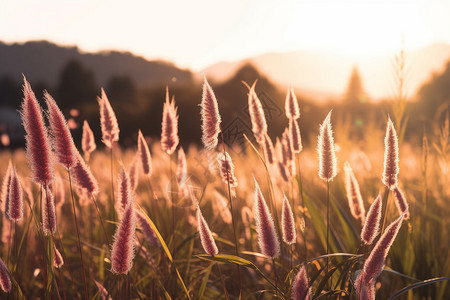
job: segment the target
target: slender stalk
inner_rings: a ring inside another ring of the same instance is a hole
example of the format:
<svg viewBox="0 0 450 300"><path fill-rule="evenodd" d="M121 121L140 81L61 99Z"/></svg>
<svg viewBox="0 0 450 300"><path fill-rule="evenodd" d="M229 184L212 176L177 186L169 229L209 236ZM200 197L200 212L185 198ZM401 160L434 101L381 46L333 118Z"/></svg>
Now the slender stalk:
<svg viewBox="0 0 450 300"><path fill-rule="evenodd" d="M380 237L384 231L387 215L389 210L388 210L390 202L389 196L390 190L387 186L386 188L383 197L383 198L382 202L384 207L383 218L382 228L380 233Z"/></svg>
<svg viewBox="0 0 450 300"><path fill-rule="evenodd" d="M115 204L114 187L114 179L113 160L113 142L111 139L110 157L110 166L111 172L110 170L111 176L111 196L112 198L111 209L113 220L116 220L116 216L114 206L115 208Z"/></svg>
<svg viewBox="0 0 450 300"><path fill-rule="evenodd" d="M278 275L276 269L276 267L275 258L272 258L273 268L275 279L275 296L279 295L278 294Z"/></svg>
<svg viewBox="0 0 450 300"><path fill-rule="evenodd" d="M74 218L76 228L78 243L78 247L80 255L81 262L83 274L85 293L86 300L90 299L89 298L89 294L88 293L86 277L85 268L83 260L82 249L80 238L79 229L77 219L76 211L75 202L73 194L71 179L70 169L68 169L68 171L70 190L72 203Z"/></svg>
<svg viewBox="0 0 450 300"><path fill-rule="evenodd" d="M106 240L108 245L110 244L106 231L101 213L98 207L97 201L96 201L94 196L90 193L89 194L94 204L100 220L101 222L101 223L105 237Z"/></svg>
<svg viewBox="0 0 450 300"><path fill-rule="evenodd" d="M302 216L305 228L302 232L304 247L305 262L306 260L307 262L307 247L306 240L307 236L306 229L307 228L306 223L306 216L303 193L303 188L301 172L300 163L300 154L297 154L296 157L297 168L298 172L297 171L298 177L299 193L301 198L302 214Z"/></svg>
<svg viewBox="0 0 450 300"><path fill-rule="evenodd" d="M328 180L327 183L327 226L326 231L327 229L326 236L326 256L327 254L326 263L326 273L328 276L329 268L329 256L328 258L329 250L329 229L330 225L329 214L329 203L330 193L329 188L330 190L330 184ZM328 283L327 284L327 288L329 288L330 287Z"/></svg>
<svg viewBox="0 0 450 300"><path fill-rule="evenodd" d="M225 296L227 300L229 300L229 295L227 290L226 287L223 276L221 270L220 266L217 262L216 264L218 268L221 281L224 291Z"/></svg>

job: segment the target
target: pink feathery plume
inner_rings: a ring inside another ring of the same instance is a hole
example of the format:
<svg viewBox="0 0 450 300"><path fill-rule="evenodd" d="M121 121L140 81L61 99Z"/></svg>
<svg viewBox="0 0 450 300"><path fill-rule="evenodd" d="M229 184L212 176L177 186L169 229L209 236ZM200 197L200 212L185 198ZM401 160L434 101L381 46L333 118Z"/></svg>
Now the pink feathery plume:
<svg viewBox="0 0 450 300"><path fill-rule="evenodd" d="M75 148L72 136L64 116L57 105L54 99L46 92L44 92L44 96L47 106L47 114L49 121L50 134L52 145L53 151L56 157L56 161L62 165L67 169L71 168L76 162L76 155L74 149Z"/></svg>
<svg viewBox="0 0 450 300"><path fill-rule="evenodd" d="M294 161L294 155L293 146L291 142L290 133L289 135L289 130L286 128L282 135L281 143L282 147L283 164L287 165Z"/></svg>
<svg viewBox="0 0 450 300"><path fill-rule="evenodd" d="M251 119L252 127L252 131L258 143L264 143L264 137L267 132L267 125L265 117L264 110L260 101L255 91L256 80L250 89L248 96L248 100L249 112Z"/></svg>
<svg viewBox="0 0 450 300"><path fill-rule="evenodd" d="M30 85L24 76L24 86L23 84L24 97L21 108L22 108L21 112L22 122L26 132L26 150L28 159L33 175L32 180L44 186L49 184L54 178L53 164L47 130L45 126L41 108L39 105Z"/></svg>
<svg viewBox="0 0 450 300"><path fill-rule="evenodd" d="M179 185L182 186L185 182L187 178L187 167L186 156L184 151L182 147L180 147L180 148L178 151L178 155L177 174L177 180Z"/></svg>
<svg viewBox="0 0 450 300"><path fill-rule="evenodd" d="M42 208L41 212L43 233L46 235L53 235L56 230L56 216L54 200L53 195L49 187L45 186L42 190Z"/></svg>
<svg viewBox="0 0 450 300"><path fill-rule="evenodd" d="M364 225L361 232L361 239L365 244L370 245L375 239L378 235L380 230L380 225L382 210L382 199L379 193L377 197L374 201L370 207L365 220Z"/></svg>
<svg viewBox="0 0 450 300"><path fill-rule="evenodd" d="M74 167L70 169L70 174L73 176L74 182L77 186L84 189L91 194L94 195L98 193L98 184L96 178L92 174L90 168L86 164L81 156L76 149L77 161Z"/></svg>
<svg viewBox="0 0 450 300"><path fill-rule="evenodd" d="M374 288L376 279L381 273L384 267L387 255L401 227L404 217L405 213L404 213L386 228L384 233L375 245L371 253L364 263L362 270L358 276L355 282L355 286L358 294L365 289L367 294L371 295L371 294L375 292L369 291Z"/></svg>
<svg viewBox="0 0 450 300"><path fill-rule="evenodd" d="M293 89L292 87L288 89L288 90L285 103L285 113L287 118L297 120L300 116L300 110L298 104L297 98L296 97Z"/></svg>
<svg viewBox="0 0 450 300"><path fill-rule="evenodd" d="M264 140L263 147L266 160L269 164L273 164L275 161L274 147L271 138L266 134L264 135Z"/></svg>
<svg viewBox="0 0 450 300"><path fill-rule="evenodd" d="M0 286L3 291L3 292L7 293L10 292L12 286L11 284L10 273L7 267L1 258L0 259Z"/></svg>
<svg viewBox="0 0 450 300"><path fill-rule="evenodd" d="M355 219L360 219L363 224L365 217L365 210L360 190L359 185L353 172L351 165L347 161L344 163L345 179L347 196L350 209L351 213Z"/></svg>
<svg viewBox="0 0 450 300"><path fill-rule="evenodd" d="M54 248L54 266L55 268L59 268L63 266L64 262L63 258L61 254L54 244L53 250Z"/></svg>
<svg viewBox="0 0 450 300"><path fill-rule="evenodd" d="M305 266L302 266L299 270L295 277L294 277L292 285L292 299L295 300L308 300L312 299L311 296L311 291L310 289Z"/></svg>
<svg viewBox="0 0 450 300"><path fill-rule="evenodd" d="M405 214L404 220L408 220L410 216L409 210L409 206L405 196L402 190L398 187L398 186L394 188L394 194L396 201L395 200L396 206L397 208L400 214L406 213Z"/></svg>
<svg viewBox="0 0 450 300"><path fill-rule="evenodd" d="M337 161L335 153L333 136L331 124L331 110L320 127L320 133L318 139L318 144L317 148L319 156L319 177L325 181L330 181L336 176L337 172Z"/></svg>
<svg viewBox="0 0 450 300"><path fill-rule="evenodd" d="M178 131L178 122L177 107L175 107L175 102L173 97L171 102L169 99L169 92L167 87L166 92L166 100L164 104L163 111L162 125L161 140L161 144L162 150L170 155L174 152L179 142Z"/></svg>
<svg viewBox="0 0 450 300"><path fill-rule="evenodd" d="M255 180L255 186L254 205L253 209L254 217L256 222L256 226L258 237L258 243L262 253L267 256L274 258L280 256L280 246L273 219L268 208L256 179Z"/></svg>
<svg viewBox="0 0 450 300"><path fill-rule="evenodd" d="M285 182L289 182L291 178L291 174L288 168L282 162L278 162L278 169L280 174L282 178Z"/></svg>
<svg viewBox="0 0 450 300"><path fill-rule="evenodd" d="M17 175L15 166L13 169L10 181L9 192L9 199L7 202L6 215L10 221L18 221L22 219L23 215L23 194L18 175Z"/></svg>
<svg viewBox="0 0 450 300"><path fill-rule="evenodd" d="M136 226L136 221L134 205L134 199L130 199L128 204L123 213L122 218L114 236L114 240L111 251L111 264L112 268L111 271L115 274L127 274L131 268L134 255L135 230Z"/></svg>
<svg viewBox="0 0 450 300"><path fill-rule="evenodd" d="M288 244L292 244L296 242L296 234L294 216L291 207L287 198L284 194L283 196L282 215L281 214L282 224L282 237L284 242Z"/></svg>
<svg viewBox="0 0 450 300"><path fill-rule="evenodd" d="M152 161L150 151L147 143L141 131L142 130L139 130L138 135L138 151L141 163L143 170L146 175L150 176L152 172Z"/></svg>
<svg viewBox="0 0 450 300"><path fill-rule="evenodd" d="M139 174L138 161L140 161L140 158L139 160L137 154L132 161L129 167L129 171L130 183L132 189L135 190L136 190L139 180Z"/></svg>
<svg viewBox="0 0 450 300"><path fill-rule="evenodd" d="M399 165L398 140L396 131L392 122L390 118L389 118L386 131L385 140L384 163L384 169L382 181L389 189L393 190L397 186L398 182Z"/></svg>
<svg viewBox="0 0 450 300"><path fill-rule="evenodd" d="M303 147L300 133L300 129L297 120L293 119L289 119L289 128L290 138L294 154L295 153L299 153L302 151Z"/></svg>
<svg viewBox="0 0 450 300"><path fill-rule="evenodd" d="M102 135L102 141L108 148L112 148L113 143L119 141L119 136L120 130L118 126L117 118L102 87L101 92L101 97L97 97L100 109L100 116Z"/></svg>
<svg viewBox="0 0 450 300"><path fill-rule="evenodd" d="M112 299L111 295L110 297L108 291L98 282L95 279L94 281L95 283L99 292L99 294L102 299L103 300L112 300Z"/></svg>
<svg viewBox="0 0 450 300"><path fill-rule="evenodd" d="M218 143L218 137L220 130L221 117L219 113L217 100L215 95L205 76L204 81L202 99L200 106L201 106L202 136L202 142L205 148L208 150L214 149Z"/></svg>
<svg viewBox="0 0 450 300"><path fill-rule="evenodd" d="M96 145L94 135L87 121L85 119L83 124L82 139L82 149L85 156L85 160L89 162L90 153L91 153L96 149Z"/></svg>
<svg viewBox="0 0 450 300"><path fill-rule="evenodd" d="M147 219L145 215L140 211L137 210L135 211L136 215L137 226L141 229L143 233L145 238L149 244L153 246L158 247L161 245L158 238Z"/></svg>
<svg viewBox="0 0 450 300"><path fill-rule="evenodd" d="M236 179L234 175L234 166L232 162L231 158L227 152L225 152L225 155L221 152L217 154L217 158L219 166L219 171L223 182L231 184L230 185L230 187L236 187L238 184Z"/></svg>
<svg viewBox="0 0 450 300"><path fill-rule="evenodd" d="M210 255L217 255L219 252L208 225L205 220L202 214L199 206L197 204L197 214L198 228L202 246L205 252L206 253Z"/></svg>
<svg viewBox="0 0 450 300"><path fill-rule="evenodd" d="M6 212L6 208L7 202L9 198L9 190L12 172L13 172L13 166L11 160L9 160L8 167L5 174L3 178L1 190L1 210L2 212Z"/></svg>
<svg viewBox="0 0 450 300"><path fill-rule="evenodd" d="M129 175L128 174L123 165L122 164L121 169L118 178L118 185L116 209L118 213L118 215L121 215L123 211L127 206L132 196L132 192Z"/></svg>

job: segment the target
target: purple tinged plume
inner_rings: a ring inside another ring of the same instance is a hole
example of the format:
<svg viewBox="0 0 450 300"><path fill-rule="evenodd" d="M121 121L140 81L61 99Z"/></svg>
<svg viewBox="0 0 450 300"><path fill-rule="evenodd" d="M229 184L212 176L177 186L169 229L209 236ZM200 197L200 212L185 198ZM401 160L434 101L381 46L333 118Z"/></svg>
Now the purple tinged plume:
<svg viewBox="0 0 450 300"><path fill-rule="evenodd" d="M311 291L309 288L309 284L307 276L306 269L303 265L299 270L295 277L294 277L292 285L292 299L295 300L308 300L312 299L311 295Z"/></svg>
<svg viewBox="0 0 450 300"><path fill-rule="evenodd" d="M365 244L370 245L375 239L378 235L380 230L380 225L382 210L382 201L381 194L378 194L377 198L374 201L370 207L365 220L364 225L362 229L361 235L361 239Z"/></svg>
<svg viewBox="0 0 450 300"><path fill-rule="evenodd" d="M54 178L54 173L49 140L47 131L42 114L42 110L37 101L35 95L25 77L24 78L24 86L23 84L24 97L21 108L22 108L21 112L22 122L26 132L26 150L28 159L33 175L32 180L44 186L49 184Z"/></svg>
<svg viewBox="0 0 450 300"><path fill-rule="evenodd" d="M81 156L76 149L77 161L74 167L70 169L70 174L73 176L74 182L79 187L84 189L91 194L94 195L98 193L98 185L97 181L91 172L89 167L86 164Z"/></svg>
<svg viewBox="0 0 450 300"><path fill-rule="evenodd" d="M275 161L275 156L273 143L271 139L267 134L264 135L264 140L263 147L266 160L269 164L273 164Z"/></svg>
<svg viewBox="0 0 450 300"><path fill-rule="evenodd" d="M118 185L116 209L119 215L121 215L124 210L127 206L132 196L132 192L129 175L128 174L123 165L122 164L121 169L118 178Z"/></svg>
<svg viewBox="0 0 450 300"><path fill-rule="evenodd" d="M141 163L143 170L146 175L150 176L152 172L152 163L151 156L148 145L141 131L142 130L139 130L138 135L138 151Z"/></svg>
<svg viewBox="0 0 450 300"><path fill-rule="evenodd" d="M54 244L53 250L54 248L54 267L57 268L61 268L64 263L63 257L62 256L58 249L57 249L55 245Z"/></svg>
<svg viewBox="0 0 450 300"><path fill-rule="evenodd" d="M208 225L205 220L202 214L199 206L197 204L197 214L198 228L202 246L205 252L206 253L210 255L217 255L219 252Z"/></svg>
<svg viewBox="0 0 450 300"><path fill-rule="evenodd" d="M116 230L114 237L114 240L111 251L111 271L115 274L127 274L131 268L134 255L135 231L136 225L136 221L134 205L134 199L130 199L128 204L123 213L122 218L119 225Z"/></svg>
<svg viewBox="0 0 450 300"><path fill-rule="evenodd" d="M49 187L45 186L42 190L42 208L41 212L42 224L42 230L45 235L53 235L56 230L56 216L54 200L53 195Z"/></svg>
<svg viewBox="0 0 450 300"><path fill-rule="evenodd" d="M300 116L300 110L298 105L298 101L295 95L293 88L292 87L288 89L288 90L285 103L285 113L287 118L297 120Z"/></svg>
<svg viewBox="0 0 450 300"><path fill-rule="evenodd" d="M130 183L132 189L135 190L136 190L139 180L139 176L138 159L140 162L140 158L139 160L137 154L132 161L129 167L129 171Z"/></svg>
<svg viewBox="0 0 450 300"><path fill-rule="evenodd" d="M287 198L284 194L283 196L282 215L281 214L282 226L282 237L284 242L288 244L292 244L296 242L296 238L295 221L293 213L291 207Z"/></svg>
<svg viewBox="0 0 450 300"><path fill-rule="evenodd" d="M360 219L363 224L365 217L365 210L359 186L350 164L346 161L344 164L345 178L347 197L351 213L355 219Z"/></svg>
<svg viewBox="0 0 450 300"><path fill-rule="evenodd" d="M50 134L52 145L53 150L56 158L56 161L62 165L67 169L71 168L76 162L76 155L74 149L75 148L72 136L64 116L57 105L55 101L51 96L51 95L46 92L45 91L44 96L47 106L47 114L49 122Z"/></svg>
<svg viewBox="0 0 450 300"><path fill-rule="evenodd" d="M258 143L264 143L265 135L267 132L267 125L265 117L264 110L260 101L255 91L256 80L250 89L248 96L248 100L249 112L251 118L252 128L253 133Z"/></svg>
<svg viewBox="0 0 450 300"><path fill-rule="evenodd" d="M12 286L11 283L10 274L8 269L2 259L0 259L0 288L6 293L10 292Z"/></svg>
<svg viewBox="0 0 450 300"><path fill-rule="evenodd" d="M280 256L280 245L273 220L256 179L255 180L255 197L253 210L256 223L256 227L258 236L258 243L262 253L267 256L274 258Z"/></svg>
<svg viewBox="0 0 450 300"><path fill-rule="evenodd" d="M389 119L387 125L386 133L384 143L385 141L384 164L384 169L382 181L389 189L393 190L397 186L398 182L399 165L398 140L396 131L392 122L390 118Z"/></svg>
<svg viewBox="0 0 450 300"><path fill-rule="evenodd" d="M20 183L19 178L16 172L16 168L14 166L13 169L10 181L9 192L9 199L7 202L6 215L10 221L20 221L23 216L23 192Z"/></svg>
<svg viewBox="0 0 450 300"><path fill-rule="evenodd" d="M82 149L85 156L85 160L89 162L90 153L91 153L96 149L96 145L94 135L87 121L85 120L83 124L82 141Z"/></svg>
<svg viewBox="0 0 450 300"><path fill-rule="evenodd" d="M225 152L225 155L221 152L217 154L217 158L219 166L219 171L223 182L228 183L229 181L230 187L236 187L238 184L236 179L234 175L234 166L232 162L231 158L227 152Z"/></svg>
<svg viewBox="0 0 450 300"><path fill-rule="evenodd" d="M405 213L404 220L408 220L410 216L409 210L409 206L405 196L402 190L398 187L398 186L393 189L394 193L396 206L400 214L401 214Z"/></svg>
<svg viewBox="0 0 450 300"><path fill-rule="evenodd" d="M337 161L335 153L333 136L331 124L331 115L332 111L330 111L326 118L320 127L320 133L318 139L318 144L317 148L319 156L319 177L325 181L330 181L336 176L337 172Z"/></svg>
<svg viewBox="0 0 450 300"><path fill-rule="evenodd" d="M153 246L157 247L161 246L157 236L151 226L144 214L140 211L137 210L135 211L136 215L137 226L141 229L143 233L145 238L149 244Z"/></svg>
<svg viewBox="0 0 450 300"><path fill-rule="evenodd" d="M161 146L163 151L169 154L169 155L173 153L178 145L179 141L178 132L178 122L177 107L175 107L175 101L172 97L172 101L169 101L169 92L167 87L166 92L166 100L164 104L163 111L162 123L161 142Z"/></svg>
<svg viewBox="0 0 450 300"><path fill-rule="evenodd" d="M404 213L386 228L384 233L375 245L371 253L365 262L362 269L355 282L356 291L358 295L363 293L368 295L367 299L375 299L370 297L375 294L374 289L376 280L383 270L388 253L401 227L405 213ZM364 299L361 296L360 299Z"/></svg>
<svg viewBox="0 0 450 300"><path fill-rule="evenodd" d="M220 129L221 117L219 113L217 100L215 95L205 76L204 81L202 99L200 106L201 107L202 135L202 142L204 146L207 150L212 150L217 146L218 142L218 134L220 133Z"/></svg>
<svg viewBox="0 0 450 300"><path fill-rule="evenodd" d="M99 104L100 110L100 116L102 136L102 141L108 148L112 148L114 142L119 141L119 137L120 129L119 130L117 119L104 90L102 87L101 92L101 97L96 97Z"/></svg>
<svg viewBox="0 0 450 300"><path fill-rule="evenodd" d="M297 120L293 119L289 119L289 130L290 138L294 154L295 153L299 153L302 151L303 147L300 133L300 129Z"/></svg>
<svg viewBox="0 0 450 300"><path fill-rule="evenodd" d="M6 208L9 197L9 190L11 178L13 170L13 168L11 160L10 160L8 164L8 167L5 174L3 178L1 190L1 208L2 212L6 213Z"/></svg>

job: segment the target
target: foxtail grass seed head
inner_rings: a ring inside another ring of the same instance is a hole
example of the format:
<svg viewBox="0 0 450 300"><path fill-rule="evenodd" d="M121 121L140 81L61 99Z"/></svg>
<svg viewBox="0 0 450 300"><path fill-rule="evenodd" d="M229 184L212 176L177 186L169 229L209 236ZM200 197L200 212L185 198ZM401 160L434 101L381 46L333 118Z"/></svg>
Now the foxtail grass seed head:
<svg viewBox="0 0 450 300"><path fill-rule="evenodd" d="M271 139L267 134L264 135L264 140L263 147L266 160L267 163L272 164L275 162L275 155L273 143Z"/></svg>
<svg viewBox="0 0 450 300"><path fill-rule="evenodd" d="M256 80L250 89L248 96L248 100L249 112L251 119L252 127L252 131L258 143L264 143L265 135L267 132L267 125L265 117L264 110L260 101L255 91Z"/></svg>
<svg viewBox="0 0 450 300"><path fill-rule="evenodd" d="M345 179L347 196L348 201L351 213L355 219L360 219L363 224L365 217L365 210L360 190L359 185L353 172L351 165L346 161L344 164Z"/></svg>
<svg viewBox="0 0 450 300"><path fill-rule="evenodd" d="M53 235L56 231L56 214L54 200L53 195L49 187L45 186L42 190L42 207L41 211L42 223L42 230L45 235Z"/></svg>
<svg viewBox="0 0 450 300"><path fill-rule="evenodd" d="M23 193L21 185L15 167L13 169L10 181L9 192L9 199L7 202L8 206L6 208L6 215L10 221L20 221L23 216Z"/></svg>
<svg viewBox="0 0 450 300"><path fill-rule="evenodd" d="M111 295L110 297L108 292L104 287L104 286L100 284L100 283L95 280L94 281L95 283L99 292L99 294L102 300L112 300L112 299Z"/></svg>
<svg viewBox="0 0 450 300"><path fill-rule="evenodd" d="M82 141L82 149L85 156L86 161L88 161L91 153L96 149L96 145L94 135L87 121L85 120L83 124Z"/></svg>
<svg viewBox="0 0 450 300"><path fill-rule="evenodd" d="M22 108L21 113L22 122L26 132L26 151L29 163L33 174L32 179L35 182L42 185L49 185L54 178L54 169L48 137L47 129L45 126L41 108L38 103L34 93L32 90L30 85L24 77L24 83L23 88L24 96L21 108Z"/></svg>
<svg viewBox="0 0 450 300"><path fill-rule="evenodd" d="M219 113L217 100L215 95L205 76L204 81L202 99L200 106L201 107L202 135L202 142L205 148L208 150L214 149L218 143L218 137L220 130L221 117Z"/></svg>
<svg viewBox="0 0 450 300"><path fill-rule="evenodd" d="M230 187L236 187L238 184L234 174L234 166L232 162L231 158L227 152L225 152L225 155L221 152L217 154L217 158L218 162L220 175L222 179L223 182L231 184L230 185Z"/></svg>
<svg viewBox="0 0 450 300"><path fill-rule="evenodd" d="M280 174L282 178L285 182L289 182L291 178L291 174L289 168L283 164L283 163L279 161L277 165L278 165L278 169Z"/></svg>
<svg viewBox="0 0 450 300"><path fill-rule="evenodd" d="M54 248L54 267L57 268L61 268L63 266L64 262L63 258L61 254L54 244L53 250Z"/></svg>
<svg viewBox="0 0 450 300"><path fill-rule="evenodd" d="M131 188L135 191L137 187L139 180L139 173L138 162L141 161L140 156L136 155L135 156L131 163L129 167L129 172L130 182Z"/></svg>
<svg viewBox="0 0 450 300"><path fill-rule="evenodd" d="M7 293L10 292L12 286L11 284L10 273L6 265L3 261L4 260L0 259L0 288L1 288L3 292Z"/></svg>
<svg viewBox="0 0 450 300"><path fill-rule="evenodd" d="M302 266L294 277L292 285L292 299L295 300L308 300L312 299L311 296L311 291L310 289L305 266Z"/></svg>
<svg viewBox="0 0 450 300"><path fill-rule="evenodd" d="M397 186L398 187L395 187L393 191L394 193L396 206L400 214L401 214L405 213L404 220L408 220L410 216L409 210L409 206L403 191Z"/></svg>
<svg viewBox="0 0 450 300"><path fill-rule="evenodd" d="M297 120L300 116L300 110L298 105L298 101L295 95L293 88L292 87L288 89L288 90L285 103L285 113L287 118L290 119Z"/></svg>
<svg viewBox="0 0 450 300"><path fill-rule="evenodd" d="M9 160L8 166L5 174L2 181L1 192L1 210L4 214L6 212L6 208L7 202L9 199L9 191L11 178L13 170L13 166L11 160Z"/></svg>
<svg viewBox="0 0 450 300"><path fill-rule="evenodd" d="M208 225L205 220L202 214L199 206L197 206L197 216L198 228L202 246L205 252L206 253L210 255L217 255L219 252Z"/></svg>
<svg viewBox="0 0 450 300"><path fill-rule="evenodd" d="M337 172L337 160L335 150L333 135L331 123L331 115L332 111L330 111L326 118L320 127L320 131L318 139L318 144L317 148L319 156L319 177L325 181L330 181L336 176Z"/></svg>
<svg viewBox="0 0 450 300"><path fill-rule="evenodd" d="M387 227L381 237L375 245L372 251L369 256L366 260L364 264L361 272L358 279L360 281L357 285L357 294L364 288L368 289L372 284L373 286L377 278L381 273L384 267L387 255L401 227L404 217L405 213L404 213Z"/></svg>
<svg viewBox="0 0 450 300"><path fill-rule="evenodd" d="M136 221L134 205L134 199L131 199L128 204L123 213L122 218L117 228L114 236L114 240L111 251L111 271L115 274L128 274L132 266L132 262L134 258L135 231L136 225Z"/></svg>
<svg viewBox="0 0 450 300"><path fill-rule="evenodd" d="M380 193L374 201L370 207L365 220L364 225L362 229L361 235L361 239L365 244L370 245L375 239L378 235L380 231L380 224L382 212L382 198Z"/></svg>
<svg viewBox="0 0 450 300"><path fill-rule="evenodd" d="M297 120L293 119L289 119L289 130L290 138L294 154L295 153L299 153L302 151L303 147L300 133L300 129Z"/></svg>
<svg viewBox="0 0 450 300"><path fill-rule="evenodd" d="M108 148L112 148L114 142L119 141L119 135L120 131L115 113L114 112L107 97L105 92L102 87L101 92L101 97L97 97L100 109L100 119L102 135L102 141Z"/></svg>
<svg viewBox="0 0 450 300"><path fill-rule="evenodd" d="M398 182L399 165L398 140L396 131L392 122L390 118L389 119L387 125L386 133L384 143L385 141L384 160L384 169L382 181L389 189L393 190L397 186Z"/></svg>
<svg viewBox="0 0 450 300"><path fill-rule="evenodd" d="M166 92L166 100L164 104L163 111L162 123L161 142L161 146L163 151L170 155L174 152L179 143L178 130L178 121L177 108L175 105L175 101L173 97L171 101L169 101L169 92L167 87Z"/></svg>
<svg viewBox="0 0 450 300"><path fill-rule="evenodd" d="M64 116L57 105L55 101L49 93L45 92L44 96L47 106L47 116L49 121L50 135L52 147L56 158L56 161L62 165L67 169L71 168L76 162L76 155L74 149L75 147L71 133Z"/></svg>
<svg viewBox="0 0 450 300"><path fill-rule="evenodd" d="M255 178L255 186L254 205L253 210L254 216L256 223L256 229L258 236L258 243L262 253L267 256L274 258L280 256L280 245L273 220L268 207L265 201L259 186Z"/></svg>
<svg viewBox="0 0 450 300"><path fill-rule="evenodd" d="M294 155L293 146L291 142L290 133L289 135L289 130L286 128L282 135L281 143L282 147L283 158L283 162L285 165L289 165L294 159Z"/></svg>
<svg viewBox="0 0 450 300"><path fill-rule="evenodd" d="M136 217L137 225L141 230L144 235L145 238L149 244L155 247L160 247L160 243L158 238L156 234L152 228L148 220L144 214L141 211L137 210L135 211Z"/></svg>
<svg viewBox="0 0 450 300"><path fill-rule="evenodd" d="M357 292L357 298L361 300L375 300L375 296L376 292L375 287L375 282L369 283L362 282L363 277L361 271L356 278L354 285Z"/></svg>
<svg viewBox="0 0 450 300"><path fill-rule="evenodd" d="M187 165L186 156L184 151L182 147L180 147L178 151L178 155L177 174L177 179L178 183L180 186L184 185L185 182L187 178Z"/></svg>
<svg viewBox="0 0 450 300"><path fill-rule="evenodd" d="M118 178L118 184L116 209L119 216L120 216L131 200L132 196L132 192L129 175L128 174L123 165L122 164L121 169Z"/></svg>
<svg viewBox="0 0 450 300"><path fill-rule="evenodd" d="M291 207L287 198L284 194L283 196L282 215L281 214L282 230L282 237L284 242L288 244L292 244L296 242L296 238L295 221L293 213Z"/></svg>
<svg viewBox="0 0 450 300"><path fill-rule="evenodd" d="M152 174L152 161L150 151L147 143L140 129L138 132L138 151L141 163L144 173L145 174L149 176Z"/></svg>
<svg viewBox="0 0 450 300"><path fill-rule="evenodd" d="M90 169L86 164L81 156L76 149L77 161L74 167L70 169L70 173L73 177L74 183L79 187L84 189L91 194L95 196L98 192L98 184Z"/></svg>

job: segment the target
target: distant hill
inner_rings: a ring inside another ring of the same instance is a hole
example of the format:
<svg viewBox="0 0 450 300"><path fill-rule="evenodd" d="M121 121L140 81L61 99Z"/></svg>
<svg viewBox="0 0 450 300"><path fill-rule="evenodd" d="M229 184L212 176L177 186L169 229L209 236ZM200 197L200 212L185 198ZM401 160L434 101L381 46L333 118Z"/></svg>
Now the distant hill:
<svg viewBox="0 0 450 300"><path fill-rule="evenodd" d="M25 74L28 80L32 82L44 82L52 86L57 84L58 77L61 70L69 60L74 59L78 60L85 66L93 71L98 84L105 85L112 76L129 76L138 86L153 86L171 83L171 85L178 84L182 85L192 83L193 79L192 75L190 71L181 69L170 63L162 61L150 61L142 57L136 56L128 52L108 51L104 51L97 53L85 53L81 51L76 47L67 47L61 46L45 41L35 41L22 44L6 44L0 41L0 78L4 76L9 76L16 80L21 80L21 73Z"/></svg>
<svg viewBox="0 0 450 300"><path fill-rule="evenodd" d="M283 53L268 53L238 61L217 63L201 71L209 77L219 81L223 81L230 77L242 64L252 63L262 72L268 75L274 81L285 86L292 85L303 93L320 100L325 100L331 97L338 97L345 92L352 69L356 65L359 69L364 87L371 98L378 99L393 96L393 67L394 53L390 55L383 54L367 56L363 59L341 54L328 52L295 51ZM450 57L450 44L435 44L415 51L409 51L405 52L407 75L406 87L410 97L414 96L421 85L429 79L432 73L441 71Z"/></svg>

